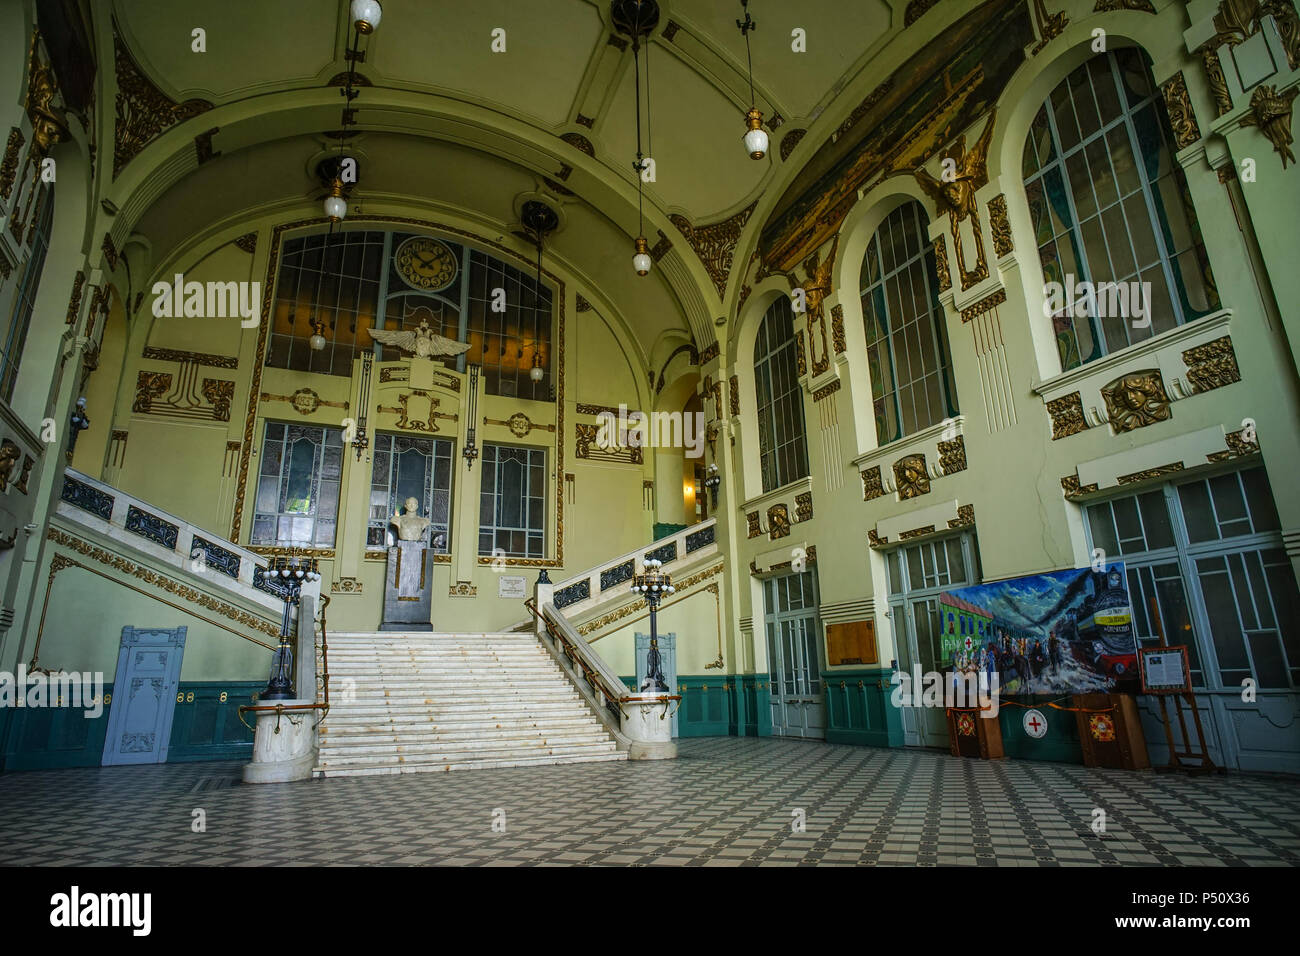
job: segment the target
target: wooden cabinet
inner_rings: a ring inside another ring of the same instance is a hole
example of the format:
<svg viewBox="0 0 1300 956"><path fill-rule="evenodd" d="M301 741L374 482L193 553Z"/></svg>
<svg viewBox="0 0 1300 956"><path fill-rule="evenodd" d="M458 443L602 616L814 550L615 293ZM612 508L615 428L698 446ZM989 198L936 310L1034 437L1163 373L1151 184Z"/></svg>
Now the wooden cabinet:
<svg viewBox="0 0 1300 956"><path fill-rule="evenodd" d="M951 753L955 756L989 759L1003 759L1004 755L1000 721L996 715L986 718L982 716L980 709L948 708L947 717Z"/></svg>
<svg viewBox="0 0 1300 956"><path fill-rule="evenodd" d="M1081 709L1075 713L1084 765L1134 770L1151 768L1135 699L1132 695L1093 693L1073 696L1073 706Z"/></svg>

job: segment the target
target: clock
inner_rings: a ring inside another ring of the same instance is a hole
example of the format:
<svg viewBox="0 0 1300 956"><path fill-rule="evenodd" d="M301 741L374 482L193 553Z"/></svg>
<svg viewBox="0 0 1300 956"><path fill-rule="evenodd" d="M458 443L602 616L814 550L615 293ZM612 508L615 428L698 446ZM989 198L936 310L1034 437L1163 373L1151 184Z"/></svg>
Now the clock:
<svg viewBox="0 0 1300 956"><path fill-rule="evenodd" d="M399 275L410 287L427 292L434 292L447 288L455 280L458 270L457 260L451 249L441 241L428 236L414 236L401 243L394 254L394 264Z"/></svg>

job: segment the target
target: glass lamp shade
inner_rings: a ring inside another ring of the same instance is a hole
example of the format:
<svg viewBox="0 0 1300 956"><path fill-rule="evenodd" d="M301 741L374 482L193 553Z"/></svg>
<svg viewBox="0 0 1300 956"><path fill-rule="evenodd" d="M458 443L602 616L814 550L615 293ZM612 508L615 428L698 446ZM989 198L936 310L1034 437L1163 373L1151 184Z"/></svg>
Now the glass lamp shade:
<svg viewBox="0 0 1300 956"><path fill-rule="evenodd" d="M530 379L534 382L541 382L545 374L545 370L539 353L535 353L533 363L529 373Z"/></svg>
<svg viewBox="0 0 1300 956"><path fill-rule="evenodd" d="M352 0L350 9L353 22L358 32L364 34L372 33L380 24L382 17L382 7L378 0Z"/></svg>
<svg viewBox="0 0 1300 956"><path fill-rule="evenodd" d="M324 336L318 333L311 335L309 342L310 348L314 351L322 351L326 345L326 340Z"/></svg>
<svg viewBox="0 0 1300 956"><path fill-rule="evenodd" d="M347 203L341 196L331 195L324 200L324 210L326 215L331 221L338 222L345 218L347 210Z"/></svg>
<svg viewBox="0 0 1300 956"><path fill-rule="evenodd" d="M769 146L769 138L767 134L762 128L762 113L756 108L751 108L746 115L746 120L748 131L744 137L745 146L751 158L757 160L761 159L765 156Z"/></svg>
<svg viewBox="0 0 1300 956"><path fill-rule="evenodd" d="M648 241L643 237L638 237L635 241L636 254L634 255L633 262L634 268L639 276L644 276L648 274L653 264L653 260L649 254Z"/></svg>

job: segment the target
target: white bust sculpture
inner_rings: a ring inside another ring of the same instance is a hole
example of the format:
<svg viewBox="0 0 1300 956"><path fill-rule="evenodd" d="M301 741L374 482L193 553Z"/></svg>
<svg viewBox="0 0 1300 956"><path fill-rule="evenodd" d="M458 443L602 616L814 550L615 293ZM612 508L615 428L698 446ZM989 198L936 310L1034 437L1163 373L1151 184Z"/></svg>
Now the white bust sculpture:
<svg viewBox="0 0 1300 956"><path fill-rule="evenodd" d="M397 529L399 539L405 541L418 541L423 539L424 533L430 524L430 519L418 515L418 502L416 498L411 497L405 500L405 513L395 512L390 521Z"/></svg>

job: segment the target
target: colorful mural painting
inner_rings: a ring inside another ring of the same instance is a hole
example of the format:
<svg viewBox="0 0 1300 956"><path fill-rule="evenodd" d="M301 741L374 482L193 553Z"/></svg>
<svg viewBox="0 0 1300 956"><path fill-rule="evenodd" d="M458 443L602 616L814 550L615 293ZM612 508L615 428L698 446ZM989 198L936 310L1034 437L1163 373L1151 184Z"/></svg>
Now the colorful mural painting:
<svg viewBox="0 0 1300 956"><path fill-rule="evenodd" d="M1112 563L1103 571L1081 569L1024 577L945 592L940 596L942 655L957 671L997 673L1002 694L1010 696L1107 691L1137 678L1136 646L1123 563Z"/></svg>

